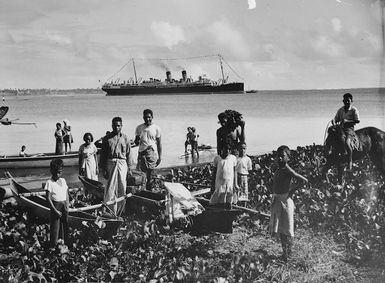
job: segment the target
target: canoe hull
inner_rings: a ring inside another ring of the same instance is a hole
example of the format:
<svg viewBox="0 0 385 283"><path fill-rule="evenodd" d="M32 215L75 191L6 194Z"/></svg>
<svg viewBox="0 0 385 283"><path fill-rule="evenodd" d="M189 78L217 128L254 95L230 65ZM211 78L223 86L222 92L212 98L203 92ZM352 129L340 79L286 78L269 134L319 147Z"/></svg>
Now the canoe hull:
<svg viewBox="0 0 385 283"><path fill-rule="evenodd" d="M192 225L187 228L187 230L198 234L214 232L225 233L232 233L233 229L233 222L242 211L235 209L224 209L211 207L206 199L200 198L196 198L205 209L200 215L190 216L193 220ZM166 201L166 195L145 190L141 190L133 194L131 198L127 199L126 206L126 210L129 211L142 213L145 211L153 215L158 215L164 213L166 209L165 205ZM83 177L79 176L79 178L83 183L85 190L97 197L97 198L102 199L102 189L103 185L97 181L93 181Z"/></svg>
<svg viewBox="0 0 385 283"><path fill-rule="evenodd" d="M28 196L28 197L21 195L24 193L28 193L32 191L30 191L12 179L10 179L10 187L18 205L26 209L26 210L32 217L32 219L42 223L49 223L50 217L50 210L48 202L44 197L38 196ZM71 211L68 215L68 222L70 226L75 227L82 228L80 227L95 225L97 221L103 221L106 225L104 230L106 230L107 234L111 234L110 232L116 230L120 225L123 221L113 218L99 217L90 213L82 211Z"/></svg>
<svg viewBox="0 0 385 283"><path fill-rule="evenodd" d="M5 157L0 158L0 169L10 169L33 168L48 168L50 165L50 163L53 159L58 158L62 159L66 167L78 166L78 152L72 152L65 155L55 155L52 153L45 153L40 155L36 155L28 157L24 157L14 156Z"/></svg>

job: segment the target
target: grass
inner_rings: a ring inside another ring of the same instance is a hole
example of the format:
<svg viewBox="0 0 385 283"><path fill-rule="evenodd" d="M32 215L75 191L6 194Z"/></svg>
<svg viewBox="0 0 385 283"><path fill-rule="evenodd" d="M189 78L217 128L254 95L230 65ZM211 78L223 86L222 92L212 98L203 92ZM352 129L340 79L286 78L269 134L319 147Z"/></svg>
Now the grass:
<svg viewBox="0 0 385 283"><path fill-rule="evenodd" d="M197 240L206 243L195 250L196 255L200 255L200 260L207 261L209 266L223 266L224 270L209 270L204 277L204 282L321 282L385 282L384 266L372 266L360 267L346 261L343 247L334 241L332 236L326 233L316 233L310 230L300 229L296 231L293 248L293 254L286 264L278 259L282 252L279 240L269 236L264 228L252 229L241 226L236 226L232 234L215 234L196 238L183 234L179 235L176 242L182 249L191 249L191 243ZM247 271L253 266L259 268L261 272L251 272Z"/></svg>

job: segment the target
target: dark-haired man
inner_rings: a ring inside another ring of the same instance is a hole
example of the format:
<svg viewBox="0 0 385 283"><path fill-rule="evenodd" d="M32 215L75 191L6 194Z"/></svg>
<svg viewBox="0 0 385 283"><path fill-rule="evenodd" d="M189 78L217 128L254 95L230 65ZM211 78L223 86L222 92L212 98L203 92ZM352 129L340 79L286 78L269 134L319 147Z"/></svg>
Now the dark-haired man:
<svg viewBox="0 0 385 283"><path fill-rule="evenodd" d="M122 121L121 117L114 117L112 121L112 131L103 138L100 157L100 168L103 172L103 176L109 180L104 194L104 202L113 200L126 194L127 179L127 173L130 169L130 158L131 148L130 141L125 134L121 133L122 125ZM125 202L122 201L117 204L110 205L109 207L115 215L120 215L124 212Z"/></svg>
<svg viewBox="0 0 385 283"><path fill-rule="evenodd" d="M146 173L146 189L151 190L150 186L151 176L153 169L160 164L161 160L162 152L161 135L161 131L160 127L152 122L153 118L153 113L151 109L145 109L143 112L143 117L144 123L137 126L135 133L135 144L139 146L138 153L138 158L137 169L141 170L141 171Z"/></svg>

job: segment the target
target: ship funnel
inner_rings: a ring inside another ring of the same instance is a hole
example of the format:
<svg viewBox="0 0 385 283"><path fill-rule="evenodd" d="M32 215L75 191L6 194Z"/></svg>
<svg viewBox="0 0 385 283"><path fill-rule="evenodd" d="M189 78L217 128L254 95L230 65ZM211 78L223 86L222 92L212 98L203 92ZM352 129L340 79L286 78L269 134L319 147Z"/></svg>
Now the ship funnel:
<svg viewBox="0 0 385 283"><path fill-rule="evenodd" d="M184 69L182 72L182 81L185 82L187 81L187 73Z"/></svg>
<svg viewBox="0 0 385 283"><path fill-rule="evenodd" d="M167 71L166 74L166 80L167 82L171 82L172 80L171 76L171 72L169 71Z"/></svg>

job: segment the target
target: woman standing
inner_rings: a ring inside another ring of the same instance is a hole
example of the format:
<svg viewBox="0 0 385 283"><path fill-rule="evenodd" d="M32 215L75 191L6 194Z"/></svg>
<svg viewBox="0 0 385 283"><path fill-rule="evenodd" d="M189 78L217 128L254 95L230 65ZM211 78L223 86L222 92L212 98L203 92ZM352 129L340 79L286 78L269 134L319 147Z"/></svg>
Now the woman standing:
<svg viewBox="0 0 385 283"><path fill-rule="evenodd" d="M224 206L224 208L230 209L232 204L237 202L236 196L233 189L238 190L238 181L237 177L236 170L237 161L235 156L231 154L231 149L230 145L226 144L219 150L220 154L215 157L213 162L214 168L212 176L211 185L211 193L210 204Z"/></svg>
<svg viewBox="0 0 385 283"><path fill-rule="evenodd" d="M80 146L79 151L79 175L84 176L90 179L94 180L98 180L98 171L97 153L97 149L93 142L93 137L91 133L85 133L83 137L83 139L85 143Z"/></svg>
<svg viewBox="0 0 385 283"><path fill-rule="evenodd" d="M63 137L65 134L62 128L61 123L57 122L59 123L56 123L56 129L54 134L56 141L55 154L58 155L62 155L64 154L63 145Z"/></svg>
<svg viewBox="0 0 385 283"><path fill-rule="evenodd" d="M73 139L71 131L71 127L68 120L65 120L63 121L64 125L64 130L65 134L63 138L64 143L65 147L65 151L67 154L67 152L71 152L71 143L73 143ZM68 146L68 151L67 150L67 144Z"/></svg>

